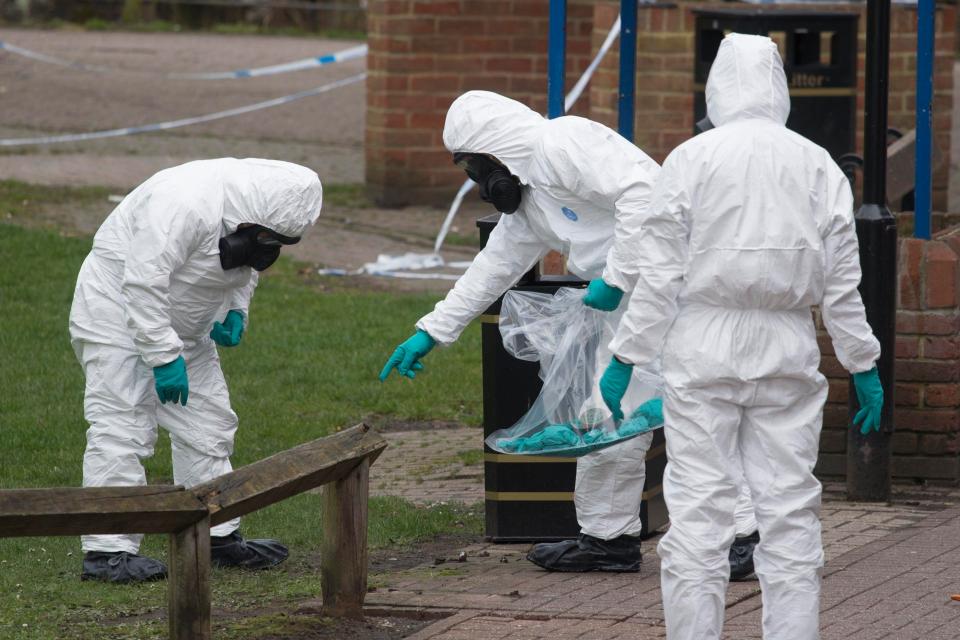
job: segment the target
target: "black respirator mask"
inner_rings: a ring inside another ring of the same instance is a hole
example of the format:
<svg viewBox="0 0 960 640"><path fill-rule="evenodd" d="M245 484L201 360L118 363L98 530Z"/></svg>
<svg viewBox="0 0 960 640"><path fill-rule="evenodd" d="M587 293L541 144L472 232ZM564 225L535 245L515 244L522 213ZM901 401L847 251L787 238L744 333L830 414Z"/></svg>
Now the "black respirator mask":
<svg viewBox="0 0 960 640"><path fill-rule="evenodd" d="M508 169L498 162L483 154L471 153L454 153L453 160L456 165L464 170L469 178L478 184L480 196L482 200L491 204L500 212L506 214L512 214L519 208L521 201L521 187L519 179L510 173Z"/></svg>
<svg viewBox="0 0 960 640"><path fill-rule="evenodd" d="M711 129L714 128L714 124L712 122L709 118L709 116L705 116L705 117L695 123L696 134L702 133Z"/></svg>
<svg viewBox="0 0 960 640"><path fill-rule="evenodd" d="M281 247L299 242L300 238L284 236L257 224L253 224L219 239L220 262L223 269L227 270L243 266L249 266L259 271L263 271L274 263L280 255Z"/></svg>

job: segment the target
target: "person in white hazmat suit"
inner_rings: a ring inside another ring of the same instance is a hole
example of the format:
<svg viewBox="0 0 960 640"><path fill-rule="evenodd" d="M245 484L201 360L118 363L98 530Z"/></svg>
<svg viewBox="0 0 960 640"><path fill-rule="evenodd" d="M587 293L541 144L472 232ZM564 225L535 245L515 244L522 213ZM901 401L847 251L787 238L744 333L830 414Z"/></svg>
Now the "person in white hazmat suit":
<svg viewBox="0 0 960 640"><path fill-rule="evenodd" d="M828 384L818 370L820 356L811 307L818 304L839 361L852 373L861 408L854 420L864 434L879 427L883 396L875 363L880 354L857 289L861 274L850 184L827 151L785 127L790 106L786 78L776 45L767 37L730 34L723 40L706 84L707 113L715 128L680 145L665 161L634 253L639 261L639 279L610 347L614 355L599 384L608 407L618 406L633 366L648 367L659 359L666 384L664 403L667 455L664 489L671 525L658 546L667 637L673 640L705 640L721 638L727 577L726 549L734 538L734 508L741 465L753 498L761 535L754 557L763 600L763 637L767 640L812 640L818 637L820 572L823 562L819 516L821 486L813 474Z"/></svg>
<svg viewBox="0 0 960 640"><path fill-rule="evenodd" d="M379 376L384 381L394 367L400 375L413 378L422 365L419 361L437 342L445 346L455 341L467 325L513 285L551 249L565 253L569 271L590 282L584 304L613 312L624 293L632 289L637 275L631 243L642 222L659 167L653 160L610 128L574 115L548 120L517 101L486 91L469 91L455 100L448 111L443 134L444 144L470 178L478 183L480 196L504 214L492 232L487 243L446 298L416 324L418 332L397 348ZM545 569L564 571L638 571L641 563L639 514L645 477L645 457L653 437L651 433L578 458L574 501L581 530L579 539L536 545L527 558ZM757 529L748 496L744 496L741 523L745 540ZM738 566L752 565L752 547L739 555Z"/></svg>
<svg viewBox="0 0 960 640"><path fill-rule="evenodd" d="M291 163L270 160L225 158L192 162L158 172L123 199L100 227L78 275L70 316L71 342L85 373L84 413L89 425L83 465L83 487L146 485L142 459L153 454L158 424L170 432L174 483L190 487L231 471L230 457L239 420L233 410L215 346L237 346L246 326L250 301L260 272L275 261L283 245L296 243L320 215L322 193L320 181L314 171ZM83 578L117 582L135 582L165 578L164 564L137 554L142 535L83 535ZM238 530L238 518L211 528L211 554L214 565L264 569L286 559L287 548L275 540L245 540Z"/></svg>

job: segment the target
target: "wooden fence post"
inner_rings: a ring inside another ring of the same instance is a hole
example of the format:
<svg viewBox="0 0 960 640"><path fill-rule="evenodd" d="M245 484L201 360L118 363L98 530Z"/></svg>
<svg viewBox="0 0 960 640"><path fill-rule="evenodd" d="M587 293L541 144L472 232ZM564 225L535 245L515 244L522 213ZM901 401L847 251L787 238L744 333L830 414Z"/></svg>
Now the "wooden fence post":
<svg viewBox="0 0 960 640"><path fill-rule="evenodd" d="M362 607L367 588L367 534L369 479L370 460L365 457L351 472L338 481L325 485L323 489L323 536L321 563L322 602L325 610L329 615L338 616L362 617Z"/></svg>
<svg viewBox="0 0 960 640"><path fill-rule="evenodd" d="M210 521L209 516L192 525L170 535L169 551L168 604L169 640L211 640L210 541Z"/></svg>

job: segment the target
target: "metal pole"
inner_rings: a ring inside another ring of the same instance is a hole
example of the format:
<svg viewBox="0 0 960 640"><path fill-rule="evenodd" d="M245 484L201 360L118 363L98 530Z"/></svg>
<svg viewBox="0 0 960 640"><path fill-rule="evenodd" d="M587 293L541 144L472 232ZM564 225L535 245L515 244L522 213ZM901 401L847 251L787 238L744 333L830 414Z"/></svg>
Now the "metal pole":
<svg viewBox="0 0 960 640"><path fill-rule="evenodd" d="M555 118L564 114L565 73L566 29L566 17L567 11L566 0L550 0L549 11L548 58L548 118Z"/></svg>
<svg viewBox="0 0 960 640"><path fill-rule="evenodd" d="M885 395L881 421L881 431L862 436L857 428L848 429L846 468L848 499L858 501L888 501L890 496L890 442L893 429L895 325L896 319L897 250L896 221L886 206L886 146L890 0L867 0L867 30L866 86L864 137L864 175L863 204L855 215L862 275L859 289L866 309L867 319L881 346L881 357L877 364ZM858 404L853 384L851 379L849 404L851 422Z"/></svg>
<svg viewBox="0 0 960 640"><path fill-rule="evenodd" d="M932 111L935 33L935 0L918 0L916 104L916 146L914 228L914 238L931 239L932 165Z"/></svg>
<svg viewBox="0 0 960 640"><path fill-rule="evenodd" d="M634 139L634 125L636 69L637 9L637 0L621 0L620 64L619 79L618 132L632 143Z"/></svg>

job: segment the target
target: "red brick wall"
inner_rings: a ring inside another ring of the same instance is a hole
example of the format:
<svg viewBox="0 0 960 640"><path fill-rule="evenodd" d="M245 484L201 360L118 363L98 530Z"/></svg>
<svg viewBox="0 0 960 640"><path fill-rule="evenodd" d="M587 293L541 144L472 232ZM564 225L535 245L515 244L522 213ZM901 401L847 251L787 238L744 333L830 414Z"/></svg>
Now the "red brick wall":
<svg viewBox="0 0 960 640"><path fill-rule="evenodd" d="M960 225L936 235L931 241L908 238L901 239L899 249L899 281L895 373L896 378L892 473L895 478L957 482L960 478L960 328ZM848 425L848 376L835 357L829 338L821 326L819 334L822 354L821 370L830 380L830 392L825 412L818 471L825 475L843 475Z"/></svg>
<svg viewBox="0 0 960 640"><path fill-rule="evenodd" d="M662 161L673 148L690 137L693 127L693 94L694 18L691 8L709 8L728 9L743 5L728 3L675 2L639 6L635 143L658 161ZM934 208L946 210L949 163L956 19L956 6L941 3L937 15L934 114L934 137L945 160L934 173ZM906 132L914 128L916 49L916 10L905 5L893 5L891 17L890 63L888 125ZM618 50L614 47L605 59L591 86L591 118L615 127L617 115ZM865 5L848 4L847 5L777 5L776 9L860 11L858 77L857 150L862 153L862 138L866 28ZM594 5L594 50L598 46L618 14L619 2L603 0Z"/></svg>
<svg viewBox="0 0 960 640"><path fill-rule="evenodd" d="M442 142L442 131L446 110L455 97L470 89L483 89L501 92L542 112L546 112L548 7L546 0L370 0L368 8L368 60L366 150L366 173L368 192L375 201L387 205L418 203L448 205L465 176L454 168ZM593 9L589 0L568 1L567 44L568 88L590 62ZM589 95L583 96L575 113L589 114Z"/></svg>
<svg viewBox="0 0 960 640"><path fill-rule="evenodd" d="M370 52L368 60L366 165L369 194L381 204L427 203L448 205L461 176L449 163L441 138L445 110L456 96L469 89L490 89L514 97L541 111L545 110L548 18L546 0L370 0L368 22ZM636 114L636 143L658 161L691 134L693 123L693 65L694 23L691 7L736 7L735 3L712 4L688 1L639 6ZM945 210L949 166L953 53L955 49L956 7L941 3L937 18L934 118L935 138L944 159L934 176L934 207ZM889 125L905 131L913 128L916 12L908 6L892 6L889 112ZM570 0L568 7L568 87L572 85L599 46L618 14L618 0ZM615 127L617 112L618 48L613 46L575 112ZM857 147L862 151L863 94L865 55L865 8L861 5L834 5L842 11L860 10L859 37Z"/></svg>

